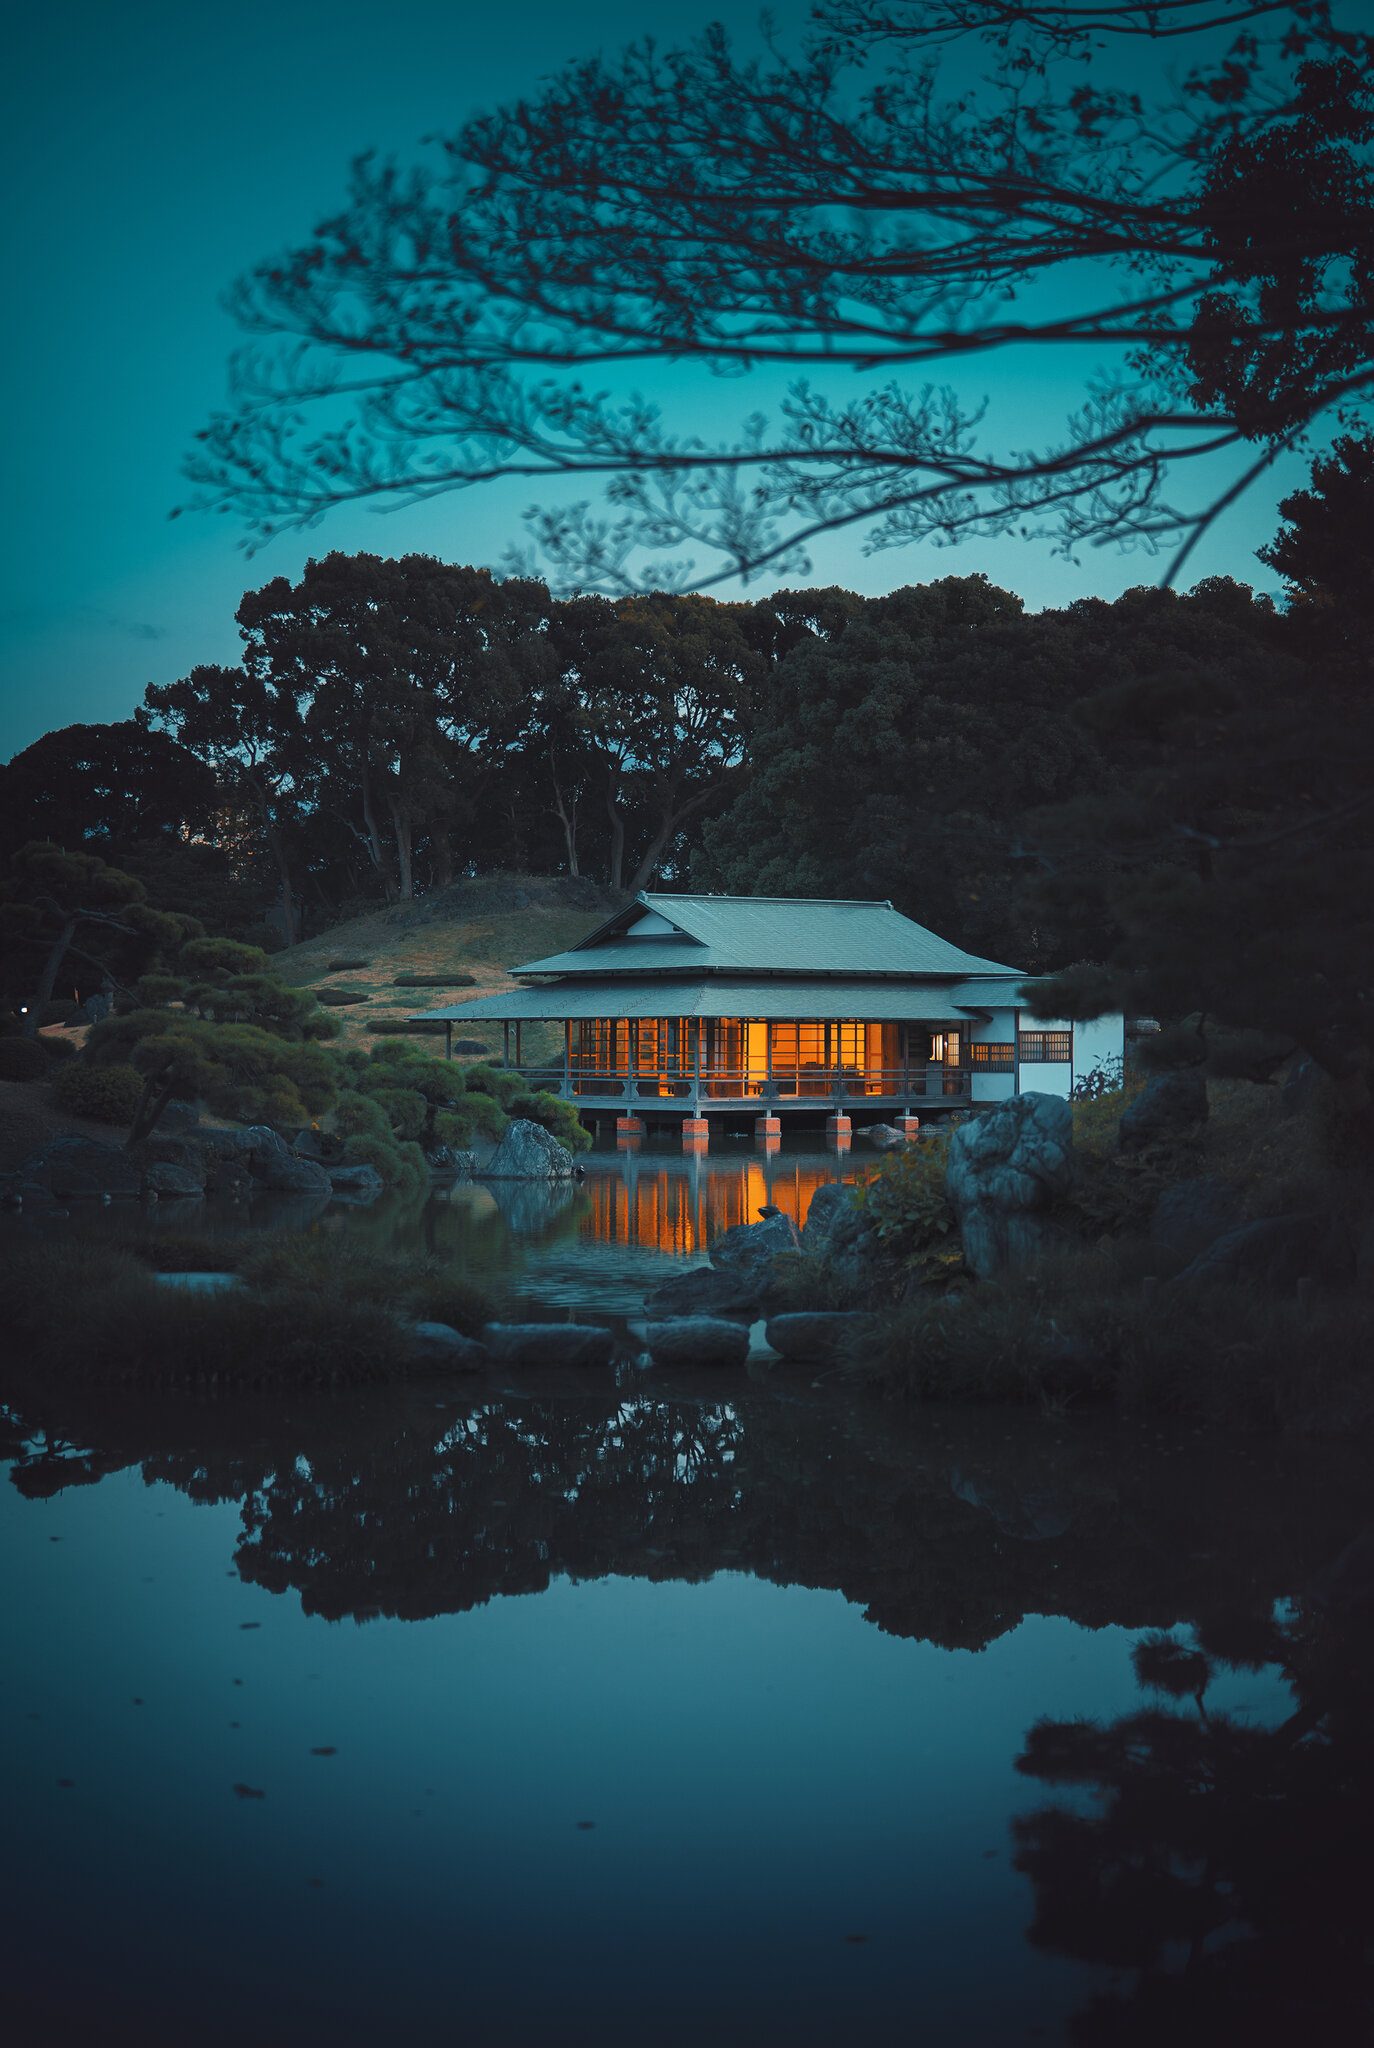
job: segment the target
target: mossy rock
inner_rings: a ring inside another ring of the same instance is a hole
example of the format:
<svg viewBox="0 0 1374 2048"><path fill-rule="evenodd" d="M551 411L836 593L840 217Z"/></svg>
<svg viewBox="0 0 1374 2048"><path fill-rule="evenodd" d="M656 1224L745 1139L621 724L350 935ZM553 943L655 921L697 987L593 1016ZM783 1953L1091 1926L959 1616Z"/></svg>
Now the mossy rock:
<svg viewBox="0 0 1374 2048"><path fill-rule="evenodd" d="M456 971L449 973L427 974L411 973L394 976L392 986L404 988L436 988L440 989L459 986L476 986L476 977L468 972Z"/></svg>

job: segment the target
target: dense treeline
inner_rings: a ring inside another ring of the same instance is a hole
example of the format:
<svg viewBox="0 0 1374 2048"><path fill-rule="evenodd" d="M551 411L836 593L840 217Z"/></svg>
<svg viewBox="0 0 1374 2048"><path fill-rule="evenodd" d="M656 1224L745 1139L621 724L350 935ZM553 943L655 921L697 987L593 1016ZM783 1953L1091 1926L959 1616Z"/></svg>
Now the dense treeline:
<svg viewBox="0 0 1374 2048"><path fill-rule="evenodd" d="M209 913L214 927L259 940L267 913L288 941L367 901L409 900L466 874L500 869L585 875L630 892L656 880L731 890L882 897L983 952L1045 967L1104 950L1101 923L1030 905L1022 820L1111 773L1111 749L1074 711L1104 681L1219 664L1251 668L1275 636L1273 608L1235 586L1206 586L1187 598L1150 590L1037 616L980 576L952 578L867 600L838 589L786 592L746 605L691 595L553 600L544 585L416 557L333 556L246 595L238 615L245 650L237 668L206 665L150 690L134 720L50 733L4 769L6 851L36 837L100 852L144 879L160 905Z"/></svg>
<svg viewBox="0 0 1374 2048"><path fill-rule="evenodd" d="M0 799L10 851L36 837L116 862L160 908L252 942L299 936L369 903L418 897L463 875L505 869L590 876L619 892L655 881L738 892L877 896L980 953L1057 976L1050 1014L1093 1015L1110 1006L1186 1020L1206 1058L1208 1018L1253 1035L1227 1057L1260 1074L1296 1043L1340 1080L1358 1117L1370 1118L1374 1039L1364 964L1374 953L1374 743L1369 694L1368 586L1358 537L1374 515L1374 442L1342 441L1283 508L1286 525L1264 556L1286 580L1284 607L1225 578L1180 593L1149 587L1036 615L981 576L953 577L867 600L839 589L788 591L745 604L691 594L554 599L543 584L421 558L330 555L246 595L238 612L243 659L152 687L133 721L50 733L6 768Z"/></svg>

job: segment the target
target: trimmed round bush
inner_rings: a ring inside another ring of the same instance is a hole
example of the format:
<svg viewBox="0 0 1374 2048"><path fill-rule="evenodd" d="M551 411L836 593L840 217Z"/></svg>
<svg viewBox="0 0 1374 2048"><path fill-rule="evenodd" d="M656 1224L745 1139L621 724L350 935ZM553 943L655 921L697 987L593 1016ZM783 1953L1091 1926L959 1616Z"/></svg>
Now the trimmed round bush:
<svg viewBox="0 0 1374 2048"><path fill-rule="evenodd" d="M47 1078L50 1070L49 1056L44 1046L35 1038L7 1037L0 1040L0 1081L23 1082Z"/></svg>
<svg viewBox="0 0 1374 2048"><path fill-rule="evenodd" d="M54 998L42 1006L38 1015L38 1024L40 1028L56 1025L66 1025L79 1020L82 1014L80 1005L71 998Z"/></svg>
<svg viewBox="0 0 1374 2048"><path fill-rule="evenodd" d="M75 1059L79 1049L74 1041L48 1034L41 1037L38 1041L50 1065Z"/></svg>
<svg viewBox="0 0 1374 2048"><path fill-rule="evenodd" d="M475 978L470 972L455 970L444 973L407 973L393 977L393 986L403 988L440 989L456 986L475 986Z"/></svg>
<svg viewBox="0 0 1374 2048"><path fill-rule="evenodd" d="M328 1007L335 1007L355 1005L368 1000L369 991L326 985L313 990L317 1002Z"/></svg>
<svg viewBox="0 0 1374 2048"><path fill-rule="evenodd" d="M117 1063L95 1068L82 1060L64 1068L52 1081L52 1099L67 1113L125 1128L131 1124L143 1094L143 1079L131 1065Z"/></svg>
<svg viewBox="0 0 1374 2048"><path fill-rule="evenodd" d="M374 1035L443 1036L445 1027L443 1020L403 1019L379 1019L367 1021L367 1027Z"/></svg>
<svg viewBox="0 0 1374 2048"><path fill-rule="evenodd" d="M334 958L327 963L327 971L331 972L357 971L368 968L371 963L366 958Z"/></svg>
<svg viewBox="0 0 1374 2048"><path fill-rule="evenodd" d="M455 1055L476 1056L481 1057L490 1053L492 1047L486 1042L469 1038L460 1038L454 1040L453 1049Z"/></svg>

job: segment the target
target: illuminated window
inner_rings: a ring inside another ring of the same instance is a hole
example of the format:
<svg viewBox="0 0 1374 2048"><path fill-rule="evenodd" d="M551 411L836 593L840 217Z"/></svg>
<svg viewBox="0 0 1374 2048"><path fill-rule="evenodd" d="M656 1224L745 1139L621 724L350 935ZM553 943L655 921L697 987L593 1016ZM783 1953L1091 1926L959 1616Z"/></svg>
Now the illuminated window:
<svg viewBox="0 0 1374 2048"><path fill-rule="evenodd" d="M999 1071L1011 1071L1014 1065L1014 1048L1012 1042L972 1042L969 1047L969 1055L972 1066Z"/></svg>
<svg viewBox="0 0 1374 2048"><path fill-rule="evenodd" d="M1019 1038L1021 1060L1028 1062L1069 1063L1072 1056L1072 1033L1068 1031L1021 1031Z"/></svg>

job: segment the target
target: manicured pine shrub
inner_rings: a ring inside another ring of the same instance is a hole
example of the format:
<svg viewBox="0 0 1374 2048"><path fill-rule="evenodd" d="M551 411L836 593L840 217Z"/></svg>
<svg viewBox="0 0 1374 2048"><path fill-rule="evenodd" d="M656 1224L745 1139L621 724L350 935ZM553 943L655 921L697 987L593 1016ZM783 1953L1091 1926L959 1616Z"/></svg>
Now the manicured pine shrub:
<svg viewBox="0 0 1374 2048"><path fill-rule="evenodd" d="M92 1066L83 1061L74 1061L54 1076L51 1090L54 1103L69 1114L125 1128L132 1124L144 1093L143 1079L131 1064Z"/></svg>
<svg viewBox="0 0 1374 2048"><path fill-rule="evenodd" d="M369 1000L369 991L338 986L326 985L313 990L316 1001L325 1007L339 1007L357 1005Z"/></svg>
<svg viewBox="0 0 1374 2048"><path fill-rule="evenodd" d="M438 989L461 986L476 986L476 977L469 972L456 970L442 973L406 973L393 977L392 986L403 988Z"/></svg>
<svg viewBox="0 0 1374 2048"><path fill-rule="evenodd" d="M50 1072L50 1059L43 1043L33 1038L7 1037L0 1040L0 1081L25 1082L47 1078Z"/></svg>
<svg viewBox="0 0 1374 2048"><path fill-rule="evenodd" d="M330 960L327 964L327 972L337 972L363 970L370 966L370 961L363 958L350 957Z"/></svg>
<svg viewBox="0 0 1374 2048"><path fill-rule="evenodd" d="M379 1018L366 1020L368 1030L375 1035L443 1037L445 1027L442 1020L415 1019L389 1019Z"/></svg>

